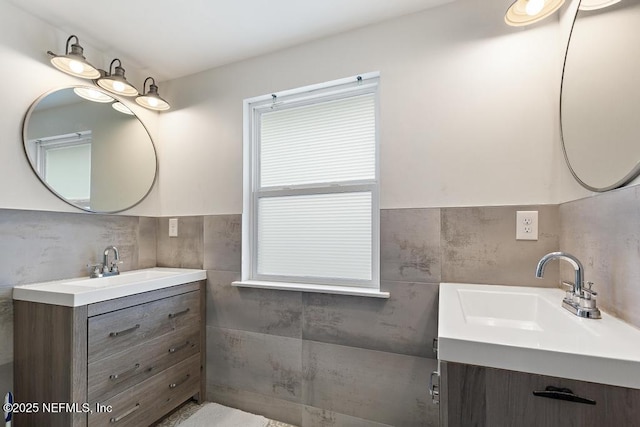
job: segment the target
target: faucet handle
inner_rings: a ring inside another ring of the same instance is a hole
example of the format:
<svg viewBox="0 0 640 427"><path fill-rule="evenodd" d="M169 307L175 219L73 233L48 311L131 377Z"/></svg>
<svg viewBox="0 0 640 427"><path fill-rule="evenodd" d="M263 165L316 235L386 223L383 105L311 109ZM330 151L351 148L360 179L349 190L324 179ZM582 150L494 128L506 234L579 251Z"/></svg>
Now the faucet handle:
<svg viewBox="0 0 640 427"><path fill-rule="evenodd" d="M561 281L561 286L564 287L567 292L571 291L572 293L575 285L572 283L567 281Z"/></svg>
<svg viewBox="0 0 640 427"><path fill-rule="evenodd" d="M123 261L118 260L118 261L115 260L110 263L110 271L115 273L119 272L119 268L118 266L119 264L123 264Z"/></svg>
<svg viewBox="0 0 640 427"><path fill-rule="evenodd" d="M90 274L90 278L94 278L99 277L100 274L102 274L102 271L103 265L100 263L96 264L87 264L87 268L90 269L91 273Z"/></svg>
<svg viewBox="0 0 640 427"><path fill-rule="evenodd" d="M568 300L573 300L575 287L573 283L565 281L561 281L561 286L565 288L564 289L566 293L565 299Z"/></svg>
<svg viewBox="0 0 640 427"><path fill-rule="evenodd" d="M583 290L585 299L593 299L597 296L597 292L593 291L591 287L595 284L592 282L588 281L587 283L586 281Z"/></svg>

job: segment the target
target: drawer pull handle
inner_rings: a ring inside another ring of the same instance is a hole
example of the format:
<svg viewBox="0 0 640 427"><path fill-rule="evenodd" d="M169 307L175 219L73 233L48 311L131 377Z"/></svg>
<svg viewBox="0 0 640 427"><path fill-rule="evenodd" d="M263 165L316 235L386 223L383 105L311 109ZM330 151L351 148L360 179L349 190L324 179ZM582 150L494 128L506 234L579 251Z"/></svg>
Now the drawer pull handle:
<svg viewBox="0 0 640 427"><path fill-rule="evenodd" d="M120 421L126 417L130 415L140 408L140 404L136 402L136 405L132 408L123 414L118 417L113 417L110 419L110 423L116 423Z"/></svg>
<svg viewBox="0 0 640 427"><path fill-rule="evenodd" d="M133 332L139 328L140 328L140 324L136 324L136 325L130 328L121 331L113 332L112 332L108 335L111 337L116 337L120 336Z"/></svg>
<svg viewBox="0 0 640 427"><path fill-rule="evenodd" d="M595 405L596 401L591 399L579 396L573 393L570 389L564 388L559 388L551 386L547 386L544 391L533 391L534 396L555 399L568 401L578 403L588 404L591 405Z"/></svg>
<svg viewBox="0 0 640 427"><path fill-rule="evenodd" d="M188 340L187 342L179 346L173 347L168 350L169 353L174 353L187 347L191 344Z"/></svg>
<svg viewBox="0 0 640 427"><path fill-rule="evenodd" d="M171 319L175 318L179 316L187 314L190 310L190 308L188 308L179 312L173 313L171 313L167 316Z"/></svg>
<svg viewBox="0 0 640 427"><path fill-rule="evenodd" d="M109 379L112 380L116 380L120 378L125 375L135 372L140 366L139 362L138 364L137 362L134 367L130 369L119 374L113 374L109 376Z"/></svg>
<svg viewBox="0 0 640 427"><path fill-rule="evenodd" d="M190 374L187 374L182 380L176 383L171 383L169 386L170 389L173 389L179 386L184 383L190 378Z"/></svg>

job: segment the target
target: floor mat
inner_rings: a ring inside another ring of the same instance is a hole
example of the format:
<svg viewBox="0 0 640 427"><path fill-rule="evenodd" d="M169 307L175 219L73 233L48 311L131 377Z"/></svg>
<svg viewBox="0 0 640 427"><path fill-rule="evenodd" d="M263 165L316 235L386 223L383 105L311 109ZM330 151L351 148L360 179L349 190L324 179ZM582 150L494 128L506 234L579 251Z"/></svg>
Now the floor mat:
<svg viewBox="0 0 640 427"><path fill-rule="evenodd" d="M214 403L206 403L199 408L195 413L179 424L180 427L241 427L265 427L269 424L269 420L264 417L244 412L237 409L231 408Z"/></svg>

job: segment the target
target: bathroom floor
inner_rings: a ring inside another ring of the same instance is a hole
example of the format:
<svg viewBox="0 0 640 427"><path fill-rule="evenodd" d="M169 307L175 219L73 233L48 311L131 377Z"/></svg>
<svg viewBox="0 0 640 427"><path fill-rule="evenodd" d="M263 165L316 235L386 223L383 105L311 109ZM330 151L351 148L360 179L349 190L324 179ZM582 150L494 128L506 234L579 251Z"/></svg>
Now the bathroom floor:
<svg viewBox="0 0 640 427"><path fill-rule="evenodd" d="M159 423L154 426L157 427L177 427L184 421L200 409L200 405L199 405L194 402L187 402L185 404ZM266 427L297 427L292 425L274 420L270 420Z"/></svg>

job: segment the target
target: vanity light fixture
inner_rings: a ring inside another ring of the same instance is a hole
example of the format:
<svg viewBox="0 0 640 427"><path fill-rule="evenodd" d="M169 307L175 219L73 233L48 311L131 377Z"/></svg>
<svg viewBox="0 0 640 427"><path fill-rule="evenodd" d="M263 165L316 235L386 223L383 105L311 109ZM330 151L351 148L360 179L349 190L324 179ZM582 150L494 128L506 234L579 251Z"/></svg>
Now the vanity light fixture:
<svg viewBox="0 0 640 427"><path fill-rule="evenodd" d="M65 55L57 55L50 51L46 52L51 58L51 62L53 66L63 72L73 76L88 79L97 79L101 75L98 69L92 66L83 55L83 48L80 46L78 36L72 35L67 39L66 46ZM75 38L75 43L70 45L71 40Z"/></svg>
<svg viewBox="0 0 640 427"><path fill-rule="evenodd" d="M508 25L515 26L523 26L535 23L541 21L555 12L564 4L565 0L516 0L509 8L505 14L505 21Z"/></svg>
<svg viewBox="0 0 640 427"><path fill-rule="evenodd" d="M138 95L137 89L129 83L127 81L125 77L125 71L120 60L116 58L110 64L109 72L97 79L97 84L101 87L115 94L126 96L133 96ZM117 60L118 64L113 70L113 65Z"/></svg>
<svg viewBox="0 0 640 427"><path fill-rule="evenodd" d="M87 87L75 87L73 90L75 94L81 97L90 101L101 103L106 103L113 102L115 99L101 91Z"/></svg>
<svg viewBox="0 0 640 427"><path fill-rule="evenodd" d="M112 104L112 107L116 110L122 113L130 115L134 115L134 113L126 106L120 102L116 102Z"/></svg>
<svg viewBox="0 0 640 427"><path fill-rule="evenodd" d="M164 111L170 109L169 103L160 96L154 78L148 76L143 85L143 94L140 94L136 88L126 80L124 67L118 58L112 60L108 72L94 67L86 61L77 36L72 35L67 38L65 56L57 55L50 51L46 52L51 58L51 63L59 70L76 77L92 79L96 85L116 95L129 96L136 96L136 102L145 108L157 111ZM87 87L73 89L77 95L91 101L104 103L113 102L113 98L101 92ZM117 102L112 105L116 110L128 114L134 114L129 108ZM148 91L145 92L148 81L151 81ZM70 45L74 38L74 43Z"/></svg>
<svg viewBox="0 0 640 427"><path fill-rule="evenodd" d="M580 4L578 8L579 10L588 11L596 10L604 8L618 3L622 0L581 0Z"/></svg>
<svg viewBox="0 0 640 427"><path fill-rule="evenodd" d="M136 102L140 105L146 108L158 111L162 111L170 109L170 106L168 102L159 96L158 87L155 83L155 81L152 77L148 77L143 84L143 95L136 96ZM149 80L151 80L149 89L146 93L145 89Z"/></svg>

